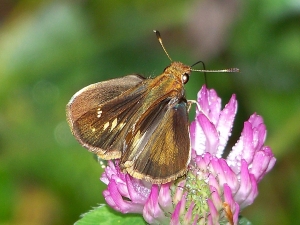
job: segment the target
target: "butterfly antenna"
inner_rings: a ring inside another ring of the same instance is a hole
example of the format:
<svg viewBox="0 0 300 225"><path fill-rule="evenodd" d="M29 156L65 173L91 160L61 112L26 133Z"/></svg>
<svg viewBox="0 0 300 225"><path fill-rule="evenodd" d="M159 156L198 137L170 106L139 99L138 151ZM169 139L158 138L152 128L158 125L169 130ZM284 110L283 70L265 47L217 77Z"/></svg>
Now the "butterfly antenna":
<svg viewBox="0 0 300 225"><path fill-rule="evenodd" d="M190 67L192 67L200 63L202 64L204 70L206 70L205 65L203 61L199 61L195 63ZM204 78L206 86L208 87L207 79L206 72L204 72ZM194 71L193 69L192 71Z"/></svg>
<svg viewBox="0 0 300 225"><path fill-rule="evenodd" d="M167 56L170 60L172 63L172 60L168 53L167 52L162 42L162 39L159 31L155 30L153 30L155 33L159 42Z"/></svg>
<svg viewBox="0 0 300 225"><path fill-rule="evenodd" d="M202 72L211 73L226 72L230 72L228 73L235 72L239 72L241 71L237 68L227 68L229 69L215 70L208 70L202 69L204 70L199 70L191 69L191 71Z"/></svg>

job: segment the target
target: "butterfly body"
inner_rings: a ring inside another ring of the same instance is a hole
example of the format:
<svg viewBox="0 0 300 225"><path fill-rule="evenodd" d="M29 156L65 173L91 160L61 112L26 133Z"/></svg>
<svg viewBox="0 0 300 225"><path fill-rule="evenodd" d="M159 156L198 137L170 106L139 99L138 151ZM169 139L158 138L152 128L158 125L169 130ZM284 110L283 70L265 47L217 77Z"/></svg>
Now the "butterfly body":
<svg viewBox="0 0 300 225"><path fill-rule="evenodd" d="M184 85L188 80L192 68L179 62L173 62L158 77L146 79L138 75L130 75L90 85L77 92L71 99L66 107L67 119L73 134L80 143L90 151L96 154L101 158L106 160L113 159L120 159L119 164L123 172L127 172L134 177L158 184L169 182L185 174L189 163L191 154L190 145L188 113L187 101L185 96Z"/></svg>

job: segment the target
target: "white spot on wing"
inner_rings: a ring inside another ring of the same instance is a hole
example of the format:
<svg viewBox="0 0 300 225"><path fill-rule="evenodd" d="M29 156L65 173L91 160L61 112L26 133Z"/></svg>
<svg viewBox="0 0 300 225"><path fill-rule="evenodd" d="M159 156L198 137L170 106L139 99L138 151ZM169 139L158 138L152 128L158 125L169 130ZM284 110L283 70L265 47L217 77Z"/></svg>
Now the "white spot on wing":
<svg viewBox="0 0 300 225"><path fill-rule="evenodd" d="M106 130L109 126L109 122L108 122L104 124L103 130Z"/></svg>
<svg viewBox="0 0 300 225"><path fill-rule="evenodd" d="M116 127L117 123L117 119L116 117L112 123L111 130L110 128L111 131Z"/></svg>
<svg viewBox="0 0 300 225"><path fill-rule="evenodd" d="M97 110L97 118L100 118L101 117L102 111L99 107Z"/></svg>

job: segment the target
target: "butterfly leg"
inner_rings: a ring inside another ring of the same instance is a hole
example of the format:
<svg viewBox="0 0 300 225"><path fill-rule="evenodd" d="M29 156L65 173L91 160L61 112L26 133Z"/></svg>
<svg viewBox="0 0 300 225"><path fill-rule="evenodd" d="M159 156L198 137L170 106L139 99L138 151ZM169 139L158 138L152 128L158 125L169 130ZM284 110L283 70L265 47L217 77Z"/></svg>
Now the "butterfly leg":
<svg viewBox="0 0 300 225"><path fill-rule="evenodd" d="M188 113L190 109L192 104L194 104L192 103L196 104L196 106L199 112L201 112L203 114L210 120L208 116L201 108L200 104L195 100L187 100Z"/></svg>
<svg viewBox="0 0 300 225"><path fill-rule="evenodd" d="M199 104L196 100L187 100L187 107L188 113L190 109L192 104L196 104L197 109L201 112L202 112L201 108Z"/></svg>

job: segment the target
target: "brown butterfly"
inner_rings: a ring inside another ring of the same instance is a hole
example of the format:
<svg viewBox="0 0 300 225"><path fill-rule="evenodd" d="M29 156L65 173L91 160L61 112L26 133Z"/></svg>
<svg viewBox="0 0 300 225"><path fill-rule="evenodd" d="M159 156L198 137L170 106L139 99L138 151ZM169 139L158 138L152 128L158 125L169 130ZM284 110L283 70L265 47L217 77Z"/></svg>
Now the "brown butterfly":
<svg viewBox="0 0 300 225"><path fill-rule="evenodd" d="M186 100L184 86L188 81L192 68L179 62L172 62L170 66L166 67L161 75L154 78L145 78L139 75L132 75L92 84L78 91L70 100L66 108L67 119L73 134L83 146L104 160L120 159L119 164L123 172L127 172L132 176L138 179L142 179L156 184L167 183L185 174L191 157L191 148L189 130L188 110L190 103ZM163 46L159 32L155 31L159 41L167 55L171 59ZM237 69L228 69L224 72L232 72ZM192 70L196 71L207 71L205 70ZM214 72L210 70L206 72Z"/></svg>

